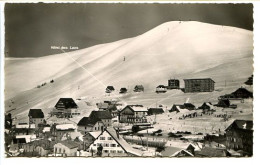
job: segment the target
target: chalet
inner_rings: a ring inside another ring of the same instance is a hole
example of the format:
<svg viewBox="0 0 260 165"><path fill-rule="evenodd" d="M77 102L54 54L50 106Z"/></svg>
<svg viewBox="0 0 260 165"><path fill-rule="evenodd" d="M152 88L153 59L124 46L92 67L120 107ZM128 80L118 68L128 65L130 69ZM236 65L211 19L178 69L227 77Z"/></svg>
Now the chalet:
<svg viewBox="0 0 260 165"><path fill-rule="evenodd" d="M35 124L36 128L38 128L39 124L43 124L45 122L44 119L44 114L41 109L30 109L28 116L29 118L29 123L31 124Z"/></svg>
<svg viewBox="0 0 260 165"><path fill-rule="evenodd" d="M57 155L66 156L77 156L77 153L79 144L77 142L66 140L68 141L62 141L54 145L54 153L57 157Z"/></svg>
<svg viewBox="0 0 260 165"><path fill-rule="evenodd" d="M224 108L228 108L230 105L230 101L227 99L220 99L216 105L215 106Z"/></svg>
<svg viewBox="0 0 260 165"><path fill-rule="evenodd" d="M147 121L146 115L147 115L148 110L143 107L131 106L128 105L119 112L119 122L122 123L146 123Z"/></svg>
<svg viewBox="0 0 260 165"><path fill-rule="evenodd" d="M78 123L78 132L79 130L82 134L86 134L88 132L96 131L100 131L105 130L103 129L112 125L112 117L110 113L111 112L105 111L92 111L89 117L83 117Z"/></svg>
<svg viewBox="0 0 260 165"><path fill-rule="evenodd" d="M105 102L103 103L97 103L97 106L99 110L108 110L110 112L116 110L117 110L117 108L116 104L109 102L111 103Z"/></svg>
<svg viewBox="0 0 260 165"><path fill-rule="evenodd" d="M226 146L228 149L232 149L236 151L240 150L244 151L246 155L251 156L252 156L253 152L253 121L247 120L235 120L230 126L226 128Z"/></svg>
<svg viewBox="0 0 260 165"><path fill-rule="evenodd" d="M184 79L185 86L184 91L186 93L203 92L212 92L214 91L214 87L215 83L211 78L205 78L203 79Z"/></svg>
<svg viewBox="0 0 260 165"><path fill-rule="evenodd" d="M80 112L79 112L77 104L76 104L72 98L60 98L58 102L57 102L53 111L52 110L52 115L56 115L58 117L62 117L71 118L76 115L80 115Z"/></svg>
<svg viewBox="0 0 260 165"><path fill-rule="evenodd" d="M215 109L211 102L205 102L199 107L198 108L198 109L202 109L204 114L205 113L206 113L210 111L215 111Z"/></svg>
<svg viewBox="0 0 260 165"><path fill-rule="evenodd" d="M51 131L51 136L54 137L55 140L61 140L64 135L68 133L75 132L76 128L73 124L53 124L50 131Z"/></svg>
<svg viewBox="0 0 260 165"><path fill-rule="evenodd" d="M143 85L136 85L133 91L136 92L144 92L144 88Z"/></svg>
<svg viewBox="0 0 260 165"><path fill-rule="evenodd" d="M168 80L168 85L167 89L179 89L180 87L180 83L178 79L172 79Z"/></svg>
<svg viewBox="0 0 260 165"><path fill-rule="evenodd" d="M114 128L110 127L109 127L102 131L102 132L89 147L89 151L93 153L93 154L97 154L99 145L100 146L102 146L102 155L100 155L106 157L109 156L142 156L142 152L139 150L132 148L132 146L127 143L124 139Z"/></svg>
<svg viewBox="0 0 260 165"><path fill-rule="evenodd" d="M127 93L127 89L125 88L121 88L119 93L124 94L122 93Z"/></svg>
<svg viewBox="0 0 260 165"><path fill-rule="evenodd" d="M156 93L163 93L167 92L167 90L166 86L162 85L160 85L156 87Z"/></svg>
<svg viewBox="0 0 260 165"><path fill-rule="evenodd" d="M149 108L147 114L150 115L155 115L164 113L164 110L161 108Z"/></svg>
<svg viewBox="0 0 260 165"><path fill-rule="evenodd" d="M244 88L240 88L238 89L231 94L236 98L245 98L243 99L248 98L253 98L253 93Z"/></svg>
<svg viewBox="0 0 260 165"><path fill-rule="evenodd" d="M106 93L110 93L114 91L115 90L113 86L107 86L106 91Z"/></svg>
<svg viewBox="0 0 260 165"><path fill-rule="evenodd" d="M173 111L180 112L179 108L180 109L195 110L196 108L193 104L189 103L185 103L183 104L174 104L170 110L168 111L171 112L175 112Z"/></svg>

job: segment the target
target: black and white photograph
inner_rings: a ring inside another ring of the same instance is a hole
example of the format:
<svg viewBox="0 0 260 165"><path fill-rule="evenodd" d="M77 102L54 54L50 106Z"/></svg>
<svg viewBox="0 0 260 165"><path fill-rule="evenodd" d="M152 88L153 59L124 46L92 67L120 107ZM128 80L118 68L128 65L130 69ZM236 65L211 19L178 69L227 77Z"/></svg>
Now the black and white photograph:
<svg viewBox="0 0 260 165"><path fill-rule="evenodd" d="M187 158L252 157L254 145L253 137L254 129L253 113L254 47L254 34L253 3L125 3L5 3L4 8L4 120L4 156L10 159L19 157L28 158L73 158L123 157L160 158Z"/></svg>

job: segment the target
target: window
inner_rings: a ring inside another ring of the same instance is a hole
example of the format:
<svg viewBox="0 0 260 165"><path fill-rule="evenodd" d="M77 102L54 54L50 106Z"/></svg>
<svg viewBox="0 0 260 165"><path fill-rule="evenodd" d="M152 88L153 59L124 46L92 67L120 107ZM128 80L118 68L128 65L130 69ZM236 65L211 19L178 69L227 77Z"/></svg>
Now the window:
<svg viewBox="0 0 260 165"><path fill-rule="evenodd" d="M105 153L109 153L109 151L108 150L104 150Z"/></svg>
<svg viewBox="0 0 260 165"><path fill-rule="evenodd" d="M105 140L105 137L100 137L100 140Z"/></svg>
<svg viewBox="0 0 260 165"><path fill-rule="evenodd" d="M116 153L116 151L114 150L110 150L110 153Z"/></svg>
<svg viewBox="0 0 260 165"><path fill-rule="evenodd" d="M116 144L110 144L110 147L116 147Z"/></svg>
<svg viewBox="0 0 260 165"><path fill-rule="evenodd" d="M118 150L117 153L123 153L123 151L122 150Z"/></svg>
<svg viewBox="0 0 260 165"><path fill-rule="evenodd" d="M108 143L104 143L103 147L104 146L105 147L109 147L109 144Z"/></svg>
<svg viewBox="0 0 260 165"><path fill-rule="evenodd" d="M93 144L93 146L96 146L96 144Z"/></svg>
<svg viewBox="0 0 260 165"><path fill-rule="evenodd" d="M112 140L112 137L108 137L108 140Z"/></svg>

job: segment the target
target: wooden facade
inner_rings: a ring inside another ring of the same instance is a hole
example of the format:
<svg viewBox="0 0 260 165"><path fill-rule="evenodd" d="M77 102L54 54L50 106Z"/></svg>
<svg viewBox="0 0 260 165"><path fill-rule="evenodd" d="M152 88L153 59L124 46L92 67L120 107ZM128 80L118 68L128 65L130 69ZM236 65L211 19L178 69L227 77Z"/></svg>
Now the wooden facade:
<svg viewBox="0 0 260 165"><path fill-rule="evenodd" d="M146 115L147 115L148 110L142 107L128 106L126 106L126 107L122 109L119 113L119 122L122 123L146 123L147 121Z"/></svg>
<svg viewBox="0 0 260 165"><path fill-rule="evenodd" d="M236 151L241 150L248 156L252 156L253 152L253 121L243 120L236 120L225 130L226 132L226 146L228 149L232 149Z"/></svg>

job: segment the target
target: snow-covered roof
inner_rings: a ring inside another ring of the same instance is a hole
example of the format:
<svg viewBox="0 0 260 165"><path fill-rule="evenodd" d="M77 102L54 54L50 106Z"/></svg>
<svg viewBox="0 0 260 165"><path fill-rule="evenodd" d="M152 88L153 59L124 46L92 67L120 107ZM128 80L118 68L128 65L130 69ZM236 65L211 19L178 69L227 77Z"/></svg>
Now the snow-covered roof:
<svg viewBox="0 0 260 165"><path fill-rule="evenodd" d="M16 139L20 139L24 138L26 141L26 143L28 143L35 140L36 139L36 135L16 135Z"/></svg>
<svg viewBox="0 0 260 165"><path fill-rule="evenodd" d="M77 137L81 140L83 135L79 132L72 132L69 134L72 140L76 139ZM82 139L82 141L83 141L83 140Z"/></svg>
<svg viewBox="0 0 260 165"><path fill-rule="evenodd" d="M35 124L29 124L31 125L27 124L18 124L17 123L16 128L29 128L29 127L33 129L35 128Z"/></svg>
<svg viewBox="0 0 260 165"><path fill-rule="evenodd" d="M75 128L77 127L72 124L58 124L60 125L56 125L56 129L59 130L64 130L73 129L77 129Z"/></svg>
<svg viewBox="0 0 260 165"><path fill-rule="evenodd" d="M194 155L188 151L184 149L181 150L176 152L172 155L169 157L174 157L178 155L179 153L184 152L193 157Z"/></svg>
<svg viewBox="0 0 260 165"><path fill-rule="evenodd" d="M95 131L97 132L89 132L89 134L95 138L96 138L103 132L99 131Z"/></svg>
<svg viewBox="0 0 260 165"><path fill-rule="evenodd" d="M125 140L121 135L117 135L116 130L113 128L108 128L104 131L107 131L112 137L126 152L127 153L134 154L132 155L138 156L142 156L143 154L143 152L139 150L135 149L129 144L125 141Z"/></svg>
<svg viewBox="0 0 260 165"><path fill-rule="evenodd" d="M152 128L150 129L142 130L137 133L140 134L147 134L145 133L151 134L157 131L158 131L158 129Z"/></svg>
<svg viewBox="0 0 260 165"><path fill-rule="evenodd" d="M148 112L148 110L146 108L142 107L134 106L130 106L134 111L139 112Z"/></svg>
<svg viewBox="0 0 260 165"><path fill-rule="evenodd" d="M50 127L44 127L43 130L44 134L46 132L50 132Z"/></svg>

